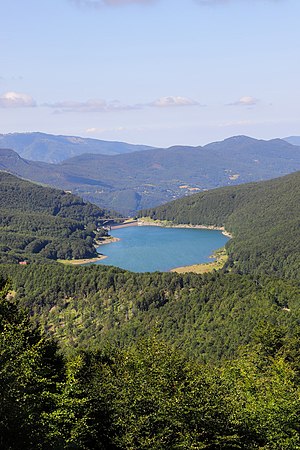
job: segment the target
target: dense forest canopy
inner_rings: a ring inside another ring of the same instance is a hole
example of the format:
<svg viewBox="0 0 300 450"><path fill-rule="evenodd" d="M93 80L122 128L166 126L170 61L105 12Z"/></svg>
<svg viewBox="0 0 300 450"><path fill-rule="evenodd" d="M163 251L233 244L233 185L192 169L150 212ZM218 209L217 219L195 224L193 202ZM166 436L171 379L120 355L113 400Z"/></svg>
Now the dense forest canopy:
<svg viewBox="0 0 300 450"><path fill-rule="evenodd" d="M109 216L109 212L94 205L83 201L82 199L67 192L38 185L18 178L5 172L0 172L0 254L1 262L17 262L25 260L32 261L44 259L62 259L83 258L96 256L94 245L95 232L99 223Z"/></svg>

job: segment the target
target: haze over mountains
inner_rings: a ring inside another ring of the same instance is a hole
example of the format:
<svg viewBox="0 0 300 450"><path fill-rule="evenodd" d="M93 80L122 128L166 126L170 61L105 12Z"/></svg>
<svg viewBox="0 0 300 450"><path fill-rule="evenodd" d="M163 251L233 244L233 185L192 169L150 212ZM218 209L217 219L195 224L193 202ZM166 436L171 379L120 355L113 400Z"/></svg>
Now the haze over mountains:
<svg viewBox="0 0 300 450"><path fill-rule="evenodd" d="M292 136L284 138L285 141L293 145L297 145L300 146L300 136Z"/></svg>
<svg viewBox="0 0 300 450"><path fill-rule="evenodd" d="M115 155L129 152L146 150L153 147L142 145L137 145L113 141L106 141L95 139L72 136L54 135L36 132L30 133L20 133L0 134L0 147L5 148L10 148L16 151L21 156L26 159L46 162L51 163L58 163L68 158L86 153L102 154Z"/></svg>
<svg viewBox="0 0 300 450"><path fill-rule="evenodd" d="M18 155L15 151L8 149L0 149L0 168L25 178L67 190L80 195L85 199L107 208L117 210L124 214L133 214L139 209L152 207L196 192L219 187L273 178L300 170L300 148L280 139L275 139L268 141L258 140L244 136L236 136L220 142L215 142L202 147L175 146L167 149L151 149L116 155L104 155L87 153L67 159L57 164L51 164L44 162L30 161ZM61 154L66 154L62 148Z"/></svg>

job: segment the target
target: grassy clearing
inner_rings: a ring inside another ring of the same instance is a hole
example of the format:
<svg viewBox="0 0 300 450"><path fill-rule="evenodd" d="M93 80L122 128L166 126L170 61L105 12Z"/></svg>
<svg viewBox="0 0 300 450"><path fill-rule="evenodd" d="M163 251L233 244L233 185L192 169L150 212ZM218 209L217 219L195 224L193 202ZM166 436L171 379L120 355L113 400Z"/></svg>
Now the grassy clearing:
<svg viewBox="0 0 300 450"><path fill-rule="evenodd" d="M171 269L171 272L184 273L191 272L201 274L211 272L214 270L218 270L222 268L227 260L228 256L224 247L214 252L214 254L210 257L215 259L216 260L209 263L207 263L199 264Z"/></svg>

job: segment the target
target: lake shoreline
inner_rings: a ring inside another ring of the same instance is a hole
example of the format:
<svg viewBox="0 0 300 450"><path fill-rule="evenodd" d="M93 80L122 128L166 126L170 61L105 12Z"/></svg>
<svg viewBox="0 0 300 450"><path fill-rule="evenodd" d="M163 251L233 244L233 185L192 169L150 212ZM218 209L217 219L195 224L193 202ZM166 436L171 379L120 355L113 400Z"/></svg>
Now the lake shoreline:
<svg viewBox="0 0 300 450"><path fill-rule="evenodd" d="M227 231L224 226L218 227L219 226L207 225L202 225L180 224L172 224L172 222L164 221L148 220L142 219L138 219L137 224L139 226L157 226L167 228L178 228L197 229L210 230L221 231L223 235L230 238L231 239L233 237L232 234Z"/></svg>
<svg viewBox="0 0 300 450"><path fill-rule="evenodd" d="M185 273L193 273L202 274L211 272L214 270L219 270L223 268L228 258L225 248L223 248L213 253L210 257L215 259L215 261L184 266L173 268L168 271L170 272L182 274Z"/></svg>
<svg viewBox="0 0 300 450"><path fill-rule="evenodd" d="M106 245L112 243L120 241L120 238L109 236L102 238L102 240L97 240L95 243L95 247L97 248L102 245Z"/></svg>
<svg viewBox="0 0 300 450"><path fill-rule="evenodd" d="M169 272L178 273L196 273L200 274L207 273L212 271L221 269L224 265L228 258L225 248L223 249L217 250L209 257L216 260L208 263L202 263L184 266L176 267L169 270ZM232 240L232 234L225 230L225 226L219 227L211 225L202 225L180 224L173 224L172 222L164 221L160 221L145 219L138 219L138 226L157 226L169 228L197 229L210 230L221 231L223 235Z"/></svg>
<svg viewBox="0 0 300 450"><path fill-rule="evenodd" d="M113 225L111 226L111 230L112 230L128 227L138 226L138 220L133 220L131 221L122 223L122 224L117 225Z"/></svg>
<svg viewBox="0 0 300 450"><path fill-rule="evenodd" d="M167 228L180 228L199 229L212 230L221 231L223 235L230 238L234 237L226 230L224 226L219 227L211 225L203 225L181 224L175 224L171 222L167 221L152 220L146 219L136 219L138 220L133 220L127 223L126 222L122 224L118 225L113 225L110 230L125 228L125 227L144 226L155 226ZM103 242L106 243L111 243L109 242ZM115 241L110 241L113 242Z"/></svg>
<svg viewBox="0 0 300 450"><path fill-rule="evenodd" d="M223 235L232 239L232 235L226 231L224 227L200 225L180 224L172 224L171 222L163 221L157 221L138 219L119 225L113 226L111 230L119 229L128 227L145 226L154 226L164 228L193 229L221 231ZM166 271L171 272L184 273L188 272L199 273L204 273L219 269L223 267L227 259L227 255L225 249L223 249L214 251L210 257L215 261L184 266L175 267ZM99 262L109 257L100 253L98 257L73 260L59 261L63 263L73 265L85 265ZM103 245L105 245L120 241L120 238L111 236L107 236L99 240L95 241L95 248L98 249ZM220 252L223 255L220 257Z"/></svg>
<svg viewBox="0 0 300 450"><path fill-rule="evenodd" d="M83 265L88 264L95 263L108 257L105 255L99 254L99 256L98 257L90 258L79 259L67 260L57 260L57 262L67 265Z"/></svg>
<svg viewBox="0 0 300 450"><path fill-rule="evenodd" d="M95 263L107 258L107 256L100 253L99 252L97 257L89 258L78 259L68 260L57 260L57 262L68 265L83 265ZM120 239L116 237L108 236L103 238L102 239L102 240L95 241L94 247L97 249L101 246L120 241Z"/></svg>

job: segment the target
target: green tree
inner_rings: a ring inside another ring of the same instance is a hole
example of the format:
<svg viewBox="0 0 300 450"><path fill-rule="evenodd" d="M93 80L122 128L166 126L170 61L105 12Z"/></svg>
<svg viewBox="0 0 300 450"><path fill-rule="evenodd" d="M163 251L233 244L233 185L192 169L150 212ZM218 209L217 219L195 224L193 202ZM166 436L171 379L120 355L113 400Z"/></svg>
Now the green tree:
<svg viewBox="0 0 300 450"><path fill-rule="evenodd" d="M4 286L2 281L3 288L1 292L0 301L0 418L0 447L4 449L31 448L52 448L52 443L47 440L48 424L42 419L43 413L54 407L51 397L56 388L56 384L62 376L62 361L57 355L57 347L53 342L44 339L39 332L33 330L25 314L19 311L15 305L7 299L8 285Z"/></svg>
<svg viewBox="0 0 300 450"><path fill-rule="evenodd" d="M217 368L214 372L209 368L188 361L182 354L154 338L147 339L132 349L117 353L105 362L95 357L93 375L89 382L90 395L94 394L100 403L106 405L111 421L111 439L118 448L130 450L213 449L248 448L242 446L243 426L235 420L233 407L235 403L231 401L231 394L226 383L222 383Z"/></svg>

